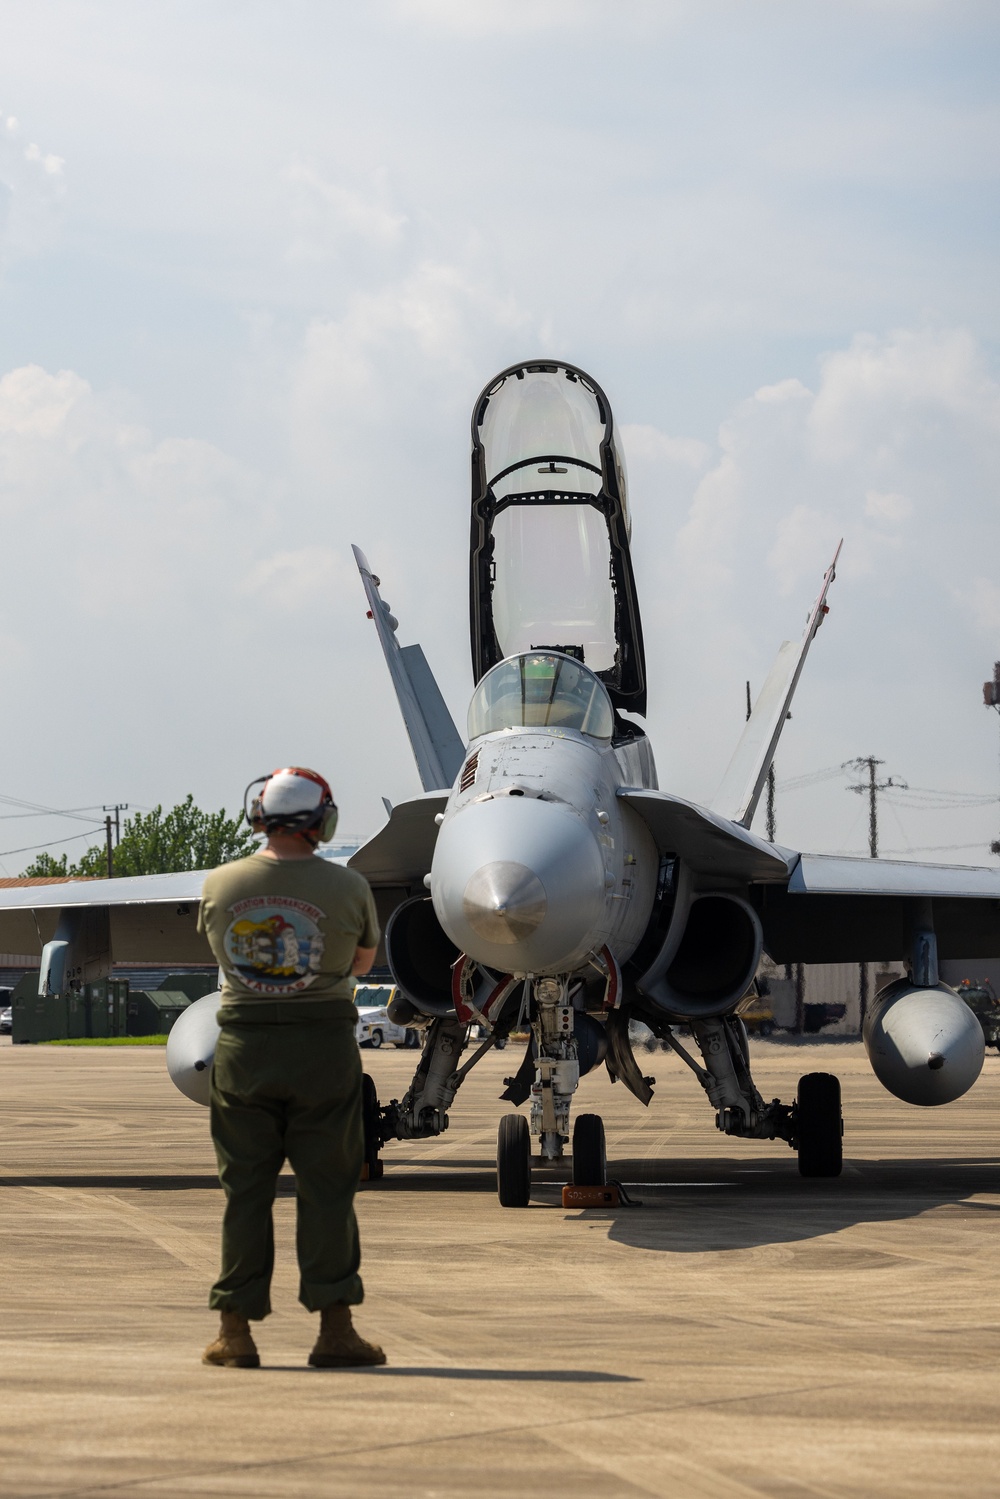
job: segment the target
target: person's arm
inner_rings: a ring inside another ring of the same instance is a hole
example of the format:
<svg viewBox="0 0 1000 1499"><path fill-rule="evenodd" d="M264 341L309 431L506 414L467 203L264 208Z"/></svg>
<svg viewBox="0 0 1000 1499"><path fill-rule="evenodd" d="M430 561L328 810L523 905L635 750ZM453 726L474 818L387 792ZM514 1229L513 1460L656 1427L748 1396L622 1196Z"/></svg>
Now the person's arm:
<svg viewBox="0 0 1000 1499"><path fill-rule="evenodd" d="M364 881L364 910L362 928L358 934L358 945L355 952L351 970L352 975L356 976L364 974L370 970L376 955L380 934L374 899L370 887Z"/></svg>
<svg viewBox="0 0 1000 1499"><path fill-rule="evenodd" d="M366 974L371 968L377 951L377 947L358 947L355 952L351 971L354 976Z"/></svg>

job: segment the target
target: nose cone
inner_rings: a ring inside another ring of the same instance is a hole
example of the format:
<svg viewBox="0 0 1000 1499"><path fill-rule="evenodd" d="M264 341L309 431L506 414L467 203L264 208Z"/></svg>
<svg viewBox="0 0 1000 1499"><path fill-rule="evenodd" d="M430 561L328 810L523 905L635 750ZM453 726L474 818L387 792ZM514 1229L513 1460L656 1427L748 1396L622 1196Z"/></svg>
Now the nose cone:
<svg viewBox="0 0 1000 1499"><path fill-rule="evenodd" d="M535 874L524 864L503 860L481 866L468 880L463 898L463 913L470 927L487 941L511 944L517 942L536 930L546 916L547 902L544 888Z"/></svg>
<svg viewBox="0 0 1000 1499"><path fill-rule="evenodd" d="M434 908L441 926L461 950L500 972L565 972L604 940L606 895L603 862L596 838L580 816L565 804L505 796L466 806L444 822L439 834L432 864L431 890Z"/></svg>

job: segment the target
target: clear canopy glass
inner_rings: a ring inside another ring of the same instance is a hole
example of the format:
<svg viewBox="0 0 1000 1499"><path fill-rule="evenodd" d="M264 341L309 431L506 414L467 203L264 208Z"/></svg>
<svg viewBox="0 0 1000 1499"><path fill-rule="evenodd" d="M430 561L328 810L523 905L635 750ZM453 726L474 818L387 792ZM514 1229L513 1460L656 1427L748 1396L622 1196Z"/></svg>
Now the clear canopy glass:
<svg viewBox="0 0 1000 1499"><path fill-rule="evenodd" d="M536 652L519 655L498 664L482 678L471 700L468 718L469 742L485 734L508 728L529 727L555 727L576 731L600 740L611 740L614 726L614 711L606 688L594 674L578 662L561 654Z"/></svg>
<svg viewBox="0 0 1000 1499"><path fill-rule="evenodd" d="M597 672L612 669L616 660L615 599L611 579L611 554L607 525L600 511L585 503L574 505L516 505L499 512L494 523L494 551L493 622L500 648L506 656L540 647L562 648L573 647L582 651L584 661Z"/></svg>
<svg viewBox="0 0 1000 1499"><path fill-rule="evenodd" d="M490 397L480 432L485 454L487 482L498 501L511 494L559 488L595 496L601 491L601 445L607 427L595 395L577 379L569 380L561 369L524 371L521 378L508 377L501 388Z"/></svg>

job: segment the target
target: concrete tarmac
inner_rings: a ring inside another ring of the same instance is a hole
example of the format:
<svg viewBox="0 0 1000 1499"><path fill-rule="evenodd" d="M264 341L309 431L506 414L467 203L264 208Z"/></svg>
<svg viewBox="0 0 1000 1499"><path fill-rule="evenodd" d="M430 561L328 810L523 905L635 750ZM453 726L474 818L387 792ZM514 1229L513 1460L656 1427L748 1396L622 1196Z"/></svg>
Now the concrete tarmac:
<svg viewBox="0 0 1000 1499"><path fill-rule="evenodd" d="M998 1254L1000 1057L989 1053L981 1082L964 1101L927 1111L897 1103L876 1084L859 1044L755 1045L755 1074L763 1096L791 1099L800 1071L835 1070L844 1085L846 1168L837 1182L803 1182L787 1145L723 1140L694 1078L666 1053L639 1059L660 1081L648 1112L602 1073L583 1081L578 1104L605 1116L612 1170L645 1206L615 1211L563 1211L556 1169L540 1172L529 1210L501 1209L492 1171L502 1078L520 1061L517 1050L489 1054L459 1095L450 1132L435 1142L388 1146L385 1177L358 1195L367 1297L357 1325L387 1347L387 1368L360 1372L312 1371L305 1364L317 1322L296 1303L293 1179L283 1177L275 1210L278 1251L274 1315L257 1328L264 1368L250 1372L202 1367L199 1355L217 1325L205 1302L216 1271L220 1207L206 1112L174 1092L160 1050L0 1046L0 1297L0 1494L7 1496L339 1496L456 1499L565 1493L580 1499L657 1495L696 1499L845 1499L849 1496L991 1496L1000 1491ZM415 1062L413 1052L364 1053L383 1098L401 1095Z"/></svg>

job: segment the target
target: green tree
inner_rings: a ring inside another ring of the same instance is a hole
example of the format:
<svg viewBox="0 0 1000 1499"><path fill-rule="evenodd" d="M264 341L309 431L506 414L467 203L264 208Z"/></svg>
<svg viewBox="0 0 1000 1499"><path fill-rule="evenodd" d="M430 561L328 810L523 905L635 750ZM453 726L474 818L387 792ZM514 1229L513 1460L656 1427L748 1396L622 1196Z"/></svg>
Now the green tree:
<svg viewBox="0 0 1000 1499"><path fill-rule="evenodd" d="M223 809L210 814L197 807L190 793L184 801L165 813L160 805L147 813L138 812L125 820L120 843L114 850L113 862L115 875L141 875L211 868L252 853L259 844L241 816L229 818ZM107 874L107 844L101 843L88 849L76 864L68 866L65 854L59 861L44 852L28 866L25 875L59 874L103 876Z"/></svg>
<svg viewBox="0 0 1000 1499"><path fill-rule="evenodd" d="M66 877L69 873L67 853L63 853L58 860L47 852L42 852L23 870L22 877Z"/></svg>

